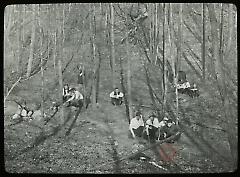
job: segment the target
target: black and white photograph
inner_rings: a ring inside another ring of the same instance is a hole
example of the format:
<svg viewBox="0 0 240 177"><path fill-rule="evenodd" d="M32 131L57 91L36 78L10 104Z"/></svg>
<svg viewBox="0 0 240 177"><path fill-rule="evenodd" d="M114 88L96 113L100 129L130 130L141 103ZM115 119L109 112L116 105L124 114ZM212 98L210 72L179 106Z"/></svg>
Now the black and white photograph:
<svg viewBox="0 0 240 177"><path fill-rule="evenodd" d="M70 3L8 4L4 9L3 59L4 139L4 169L6 173L15 174L168 174L224 173L235 172L238 168L238 99L237 22L237 8L235 4L227 3L109 3L95 2L97 3Z"/></svg>

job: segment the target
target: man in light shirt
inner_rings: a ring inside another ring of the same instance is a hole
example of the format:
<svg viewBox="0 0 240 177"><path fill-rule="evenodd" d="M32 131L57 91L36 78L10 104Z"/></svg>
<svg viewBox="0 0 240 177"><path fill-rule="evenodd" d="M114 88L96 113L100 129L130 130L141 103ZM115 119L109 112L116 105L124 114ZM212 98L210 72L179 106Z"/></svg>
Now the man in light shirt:
<svg viewBox="0 0 240 177"><path fill-rule="evenodd" d="M141 112L137 112L135 117L132 119L131 119L129 127L129 129L131 133L133 138L137 138L135 137L137 136L141 137L144 129L144 122L141 114L139 113Z"/></svg>
<svg viewBox="0 0 240 177"><path fill-rule="evenodd" d="M155 142L156 138L156 134L158 129L160 125L160 124L157 117L153 114L154 115L150 115L148 120L146 122L146 132L148 136L149 137L151 142Z"/></svg>
<svg viewBox="0 0 240 177"><path fill-rule="evenodd" d="M110 93L111 103L114 105L121 105L122 103L122 99L124 95L123 93L118 90L118 88L114 88L116 89Z"/></svg>
<svg viewBox="0 0 240 177"><path fill-rule="evenodd" d="M73 87L70 91L70 93L71 97L65 102L68 103L69 103L67 107L69 106L82 107L83 105L83 95L78 91L74 88Z"/></svg>

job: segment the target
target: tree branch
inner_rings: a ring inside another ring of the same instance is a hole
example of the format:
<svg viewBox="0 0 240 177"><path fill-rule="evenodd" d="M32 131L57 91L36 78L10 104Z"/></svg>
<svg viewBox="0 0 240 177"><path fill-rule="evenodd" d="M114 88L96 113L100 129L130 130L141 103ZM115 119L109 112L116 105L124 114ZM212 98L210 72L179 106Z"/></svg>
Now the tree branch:
<svg viewBox="0 0 240 177"><path fill-rule="evenodd" d="M19 83L22 78L23 77L19 77L19 79L13 84L11 88L8 92L4 99L4 105L7 98L15 86Z"/></svg>

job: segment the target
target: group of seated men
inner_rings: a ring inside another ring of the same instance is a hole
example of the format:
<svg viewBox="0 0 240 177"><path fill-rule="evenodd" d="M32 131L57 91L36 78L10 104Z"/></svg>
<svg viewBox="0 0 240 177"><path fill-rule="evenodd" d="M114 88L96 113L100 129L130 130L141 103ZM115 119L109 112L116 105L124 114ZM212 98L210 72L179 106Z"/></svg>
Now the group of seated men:
<svg viewBox="0 0 240 177"><path fill-rule="evenodd" d="M198 97L199 95L199 90L198 90L196 85L194 82L193 86L190 86L190 83L186 80L184 81L180 81L177 85L178 92L182 94L186 94L193 98L194 97Z"/></svg>
<svg viewBox="0 0 240 177"><path fill-rule="evenodd" d="M63 97L63 103L67 104L67 107L72 106L78 107L82 107L83 105L83 95L77 90L75 89L77 88L70 88L68 84L65 84L63 88L63 93L62 91Z"/></svg>
<svg viewBox="0 0 240 177"><path fill-rule="evenodd" d="M142 114L139 112L137 112L135 117L131 119L129 127L129 129L133 138L136 138L136 136L141 137L148 140L152 143L153 143L157 140L161 140L167 138L176 133L177 129L175 122L169 119L168 117L169 117L168 113L166 113L162 121L159 122L159 121L156 115L154 114L150 115L146 121L144 121Z"/></svg>

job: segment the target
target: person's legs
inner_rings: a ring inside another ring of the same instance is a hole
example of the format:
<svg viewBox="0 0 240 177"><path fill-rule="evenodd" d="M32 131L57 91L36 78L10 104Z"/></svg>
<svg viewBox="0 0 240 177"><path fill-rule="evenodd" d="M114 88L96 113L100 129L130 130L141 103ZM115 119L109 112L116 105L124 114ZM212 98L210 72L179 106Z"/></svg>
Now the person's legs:
<svg viewBox="0 0 240 177"><path fill-rule="evenodd" d="M111 98L111 103L114 105L116 105L116 98Z"/></svg>
<svg viewBox="0 0 240 177"><path fill-rule="evenodd" d="M156 138L155 134L156 132L154 128L152 127L153 128L149 129L149 134L150 142L153 143L155 142L155 136Z"/></svg>
<svg viewBox="0 0 240 177"><path fill-rule="evenodd" d="M116 98L115 101L116 105L120 105L120 101L119 98Z"/></svg>
<svg viewBox="0 0 240 177"><path fill-rule="evenodd" d="M141 126L136 129L133 129L136 136L141 137L142 137L143 129L145 127Z"/></svg>
<svg viewBox="0 0 240 177"><path fill-rule="evenodd" d="M119 105L122 105L123 101L121 96L119 99Z"/></svg>

